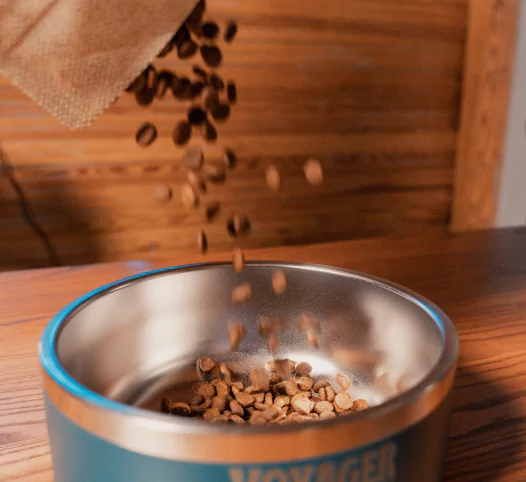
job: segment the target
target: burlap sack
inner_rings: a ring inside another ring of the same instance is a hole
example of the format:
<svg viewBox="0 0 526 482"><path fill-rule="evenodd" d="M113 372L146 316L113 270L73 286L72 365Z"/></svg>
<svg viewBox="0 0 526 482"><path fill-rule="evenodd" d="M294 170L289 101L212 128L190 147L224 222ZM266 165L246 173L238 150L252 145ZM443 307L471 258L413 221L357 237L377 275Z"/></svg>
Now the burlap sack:
<svg viewBox="0 0 526 482"><path fill-rule="evenodd" d="M86 127L112 103L160 51L178 29L196 4L198 0L0 0L0 73L6 77L58 119L68 126L75 129Z"/></svg>

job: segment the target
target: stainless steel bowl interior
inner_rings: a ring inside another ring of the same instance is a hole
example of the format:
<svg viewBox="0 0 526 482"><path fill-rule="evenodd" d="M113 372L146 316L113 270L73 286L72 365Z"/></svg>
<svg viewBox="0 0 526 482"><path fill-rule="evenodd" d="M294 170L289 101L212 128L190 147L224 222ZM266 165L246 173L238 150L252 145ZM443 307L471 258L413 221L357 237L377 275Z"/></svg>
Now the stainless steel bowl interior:
<svg viewBox="0 0 526 482"><path fill-rule="evenodd" d="M89 389L105 397L128 404L147 406L159 392L193 378L196 357L205 355L227 361L240 375L270 358L264 342L257 334L256 321L260 315L279 316L287 320L287 326L280 334L279 357L309 362L314 368L313 375L333 379L338 371L346 372L353 380L352 396L367 399L371 405L377 405L397 394L413 387L423 379L437 363L444 348L444 335L438 319L417 300L389 285L349 272L305 265L255 263L246 267L242 274L236 274L230 264L204 265L158 273L128 282L97 295L79 307L67 318L58 335L56 349L59 360L70 375ZM314 350L295 326L298 318L304 311L309 313L320 322L320 349ZM234 320L243 322L248 330L248 335L239 352L230 353L226 327ZM231 299L232 288L242 282L252 282L253 298L243 305L233 305ZM276 269L285 270L289 288L284 295L274 295L271 285L271 274Z"/></svg>

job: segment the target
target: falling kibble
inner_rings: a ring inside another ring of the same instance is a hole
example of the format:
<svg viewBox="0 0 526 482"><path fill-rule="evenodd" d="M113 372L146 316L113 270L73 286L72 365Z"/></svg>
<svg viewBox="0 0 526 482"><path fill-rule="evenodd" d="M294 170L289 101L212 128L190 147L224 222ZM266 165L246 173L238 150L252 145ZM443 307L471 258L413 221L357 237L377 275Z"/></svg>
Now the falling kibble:
<svg viewBox="0 0 526 482"><path fill-rule="evenodd" d="M165 185L159 184L155 186L153 193L153 197L157 200L161 202L167 202L171 200L172 196L172 191L170 187Z"/></svg>
<svg viewBox="0 0 526 482"><path fill-rule="evenodd" d="M202 45L200 48L201 55L204 61L208 66L216 68L220 65L222 60L222 56L221 52L219 48L213 45Z"/></svg>
<svg viewBox="0 0 526 482"><path fill-rule="evenodd" d="M187 208L196 208L199 202L199 197L193 186L189 184L184 184L181 190L181 198L183 205Z"/></svg>
<svg viewBox="0 0 526 482"><path fill-rule="evenodd" d="M224 39L226 43L232 42L235 37L237 33L237 26L236 22L232 21L229 21L227 25L225 30Z"/></svg>
<svg viewBox="0 0 526 482"><path fill-rule="evenodd" d="M151 123L144 123L137 132L136 137L136 141L139 146L145 147L151 145L155 140L157 136L157 130L155 126Z"/></svg>
<svg viewBox="0 0 526 482"><path fill-rule="evenodd" d="M216 38L219 33L219 26L214 22L206 22L202 24L201 29L203 36L204 37L208 39L212 39Z"/></svg>
<svg viewBox="0 0 526 482"><path fill-rule="evenodd" d="M223 160L227 167L231 169L235 169L237 162L237 158L235 154L231 149L225 148L223 152Z"/></svg>
<svg viewBox="0 0 526 482"><path fill-rule="evenodd" d="M198 146L192 146L187 149L185 155L185 159L187 168L192 171L199 171L202 166L204 158L203 150Z"/></svg>
<svg viewBox="0 0 526 482"><path fill-rule="evenodd" d="M206 71L197 65L194 65L192 68L193 73L199 77L204 81L207 81L208 79L208 75Z"/></svg>
<svg viewBox="0 0 526 482"><path fill-rule="evenodd" d="M197 241L198 247L203 254L207 252L208 250L208 241L205 232L201 230L198 234L198 238Z"/></svg>
<svg viewBox="0 0 526 482"><path fill-rule="evenodd" d="M275 294L284 294L287 288L287 280L284 271L275 271L272 275L272 284L273 290Z"/></svg>
<svg viewBox="0 0 526 482"><path fill-rule="evenodd" d="M237 88L235 82L231 80L229 80L227 84L227 94L228 102L231 104L235 104L237 101Z"/></svg>
<svg viewBox="0 0 526 482"><path fill-rule="evenodd" d="M230 113L230 107L228 104L224 103L220 103L210 110L212 117L216 120L222 121L227 119L229 117Z"/></svg>
<svg viewBox="0 0 526 482"><path fill-rule="evenodd" d="M244 283L235 287L232 292L232 299L233 303L237 304L241 304L245 302L252 297L252 291L250 283Z"/></svg>
<svg viewBox="0 0 526 482"><path fill-rule="evenodd" d="M218 75L214 73L210 75L209 80L209 81L213 88L219 91L220 91L224 90L225 86L225 84L222 78Z"/></svg>
<svg viewBox="0 0 526 482"><path fill-rule="evenodd" d="M243 251L238 248L234 250L233 255L233 263L234 269L237 273L241 273L244 267L244 261L245 263L244 255Z"/></svg>
<svg viewBox="0 0 526 482"><path fill-rule="evenodd" d="M308 183L314 186L322 185L323 181L323 171L320 162L317 160L312 158L308 159L304 165L304 173Z"/></svg>
<svg viewBox="0 0 526 482"><path fill-rule="evenodd" d="M160 99L164 98L168 89L171 89L173 78L173 74L168 71L161 71L158 76L157 82L157 86L155 94L156 98Z"/></svg>
<svg viewBox="0 0 526 482"><path fill-rule="evenodd" d="M267 167L265 174L265 179L268 187L273 191L279 191L281 188L281 178L278 170L273 164Z"/></svg>
<svg viewBox="0 0 526 482"><path fill-rule="evenodd" d="M213 184L223 184L226 180L226 175L225 168L222 164L215 162L208 162L203 165L202 172L206 180L207 181Z"/></svg>
<svg viewBox="0 0 526 482"><path fill-rule="evenodd" d="M173 140L175 144L179 146L187 143L190 138L191 134L191 125L185 121L180 121L176 126L173 133Z"/></svg>
<svg viewBox="0 0 526 482"><path fill-rule="evenodd" d="M217 138L217 131L215 127L212 123L207 120L206 120L202 123L201 128L201 133L204 139L208 141L215 141Z"/></svg>
<svg viewBox="0 0 526 482"><path fill-rule="evenodd" d="M208 223L211 223L216 219L220 212L220 208L221 206L219 202L211 202L206 206L205 211L205 217Z"/></svg>
<svg viewBox="0 0 526 482"><path fill-rule="evenodd" d="M251 232L251 225L250 221L247 216L241 215L236 215L227 221L227 231L231 237L236 237L245 235Z"/></svg>
<svg viewBox="0 0 526 482"><path fill-rule="evenodd" d="M199 106L192 106L188 111L187 116L188 118L188 122L192 125L200 125L206 120L207 116L205 111Z"/></svg>
<svg viewBox="0 0 526 482"><path fill-rule="evenodd" d="M243 324L239 323L231 323L228 328L228 333L231 349L231 351L235 351L246 337L247 333L247 329Z"/></svg>

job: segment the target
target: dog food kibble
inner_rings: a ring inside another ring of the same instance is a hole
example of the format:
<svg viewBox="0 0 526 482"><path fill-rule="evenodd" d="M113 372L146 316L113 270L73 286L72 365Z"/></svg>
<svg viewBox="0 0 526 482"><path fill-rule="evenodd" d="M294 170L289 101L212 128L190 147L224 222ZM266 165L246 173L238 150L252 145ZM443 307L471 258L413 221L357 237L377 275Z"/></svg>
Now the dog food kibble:
<svg viewBox="0 0 526 482"><path fill-rule="evenodd" d="M205 121L207 117L206 113L201 107L197 106L192 106L188 111L187 116L188 118L188 122L192 125L200 125Z"/></svg>
<svg viewBox="0 0 526 482"><path fill-rule="evenodd" d="M183 145L187 143L190 138L191 134L191 125L185 121L180 121L176 126L173 133L173 140L176 145Z"/></svg>
<svg viewBox="0 0 526 482"><path fill-rule="evenodd" d="M232 260L234 268L234 269L237 273L241 273L244 267L244 255L242 250L238 248L234 250Z"/></svg>
<svg viewBox="0 0 526 482"><path fill-rule="evenodd" d="M195 208L199 203L199 197L193 186L189 184L184 184L181 190L181 198L183 205L187 208Z"/></svg>
<svg viewBox="0 0 526 482"><path fill-rule="evenodd" d="M198 238L197 241L198 247L203 254L207 252L208 250L208 241L205 232L201 230L198 234Z"/></svg>
<svg viewBox="0 0 526 482"><path fill-rule="evenodd" d="M220 206L221 206L219 202L211 202L206 206L205 211L205 217L208 223L210 223L214 221L219 214L220 212Z"/></svg>
<svg viewBox="0 0 526 482"><path fill-rule="evenodd" d="M272 275L272 284L273 290L275 294L284 294L287 288L287 281L285 273L282 271L274 271Z"/></svg>
<svg viewBox="0 0 526 482"><path fill-rule="evenodd" d="M245 302L252 297L252 289L250 283L244 283L235 287L232 292L232 301L237 304L241 304Z"/></svg>
<svg viewBox="0 0 526 482"><path fill-rule="evenodd" d="M151 123L146 123L141 126L137 132L136 136L136 140L137 144L144 147L152 144L155 140L157 136L157 130L155 126Z"/></svg>
<svg viewBox="0 0 526 482"><path fill-rule="evenodd" d="M161 401L161 411L173 415L191 417L200 417L213 423L253 424L306 422L331 419L367 409L368 405L366 401L361 399L353 402L349 394L345 390L339 391L334 402L320 399L319 393L312 391L313 380L309 378L311 387L301 386L292 377L282 382L272 382L267 372L277 369L276 362L287 364L291 376L293 367L309 365L303 362L295 363L289 360L269 360L265 365L266 370L256 367L251 370L246 383L236 378L225 363L218 364L208 357L200 357L196 363L198 375L205 373L212 378L211 382L203 381L194 382L192 389L193 396L189 403L164 397ZM318 380L314 386L325 389L332 387L327 380Z"/></svg>
<svg viewBox="0 0 526 482"><path fill-rule="evenodd" d="M213 45L202 45L200 48L201 55L204 61L208 66L216 68L220 65L222 60L222 56L221 52L219 48Z"/></svg>
<svg viewBox="0 0 526 482"><path fill-rule="evenodd" d="M153 196L157 201L163 202L167 202L171 200L172 196L172 191L170 187L165 185L160 184L154 187Z"/></svg>
<svg viewBox="0 0 526 482"><path fill-rule="evenodd" d="M237 100L237 88L235 82L231 80L230 79L227 83L227 97L228 101L231 105L236 104Z"/></svg>
<svg viewBox="0 0 526 482"><path fill-rule="evenodd" d="M210 141L215 141L217 138L217 131L215 127L210 121L206 120L201 124L201 133L204 139Z"/></svg>
<svg viewBox="0 0 526 482"><path fill-rule="evenodd" d="M354 401L352 406L352 410L357 411L362 411L368 408L369 407L367 401L363 399L359 399Z"/></svg>
<svg viewBox="0 0 526 482"><path fill-rule="evenodd" d="M336 380L337 382L340 386L342 390L347 390L350 388L351 384L349 377L347 375L340 373L339 372L336 376Z"/></svg>
<svg viewBox="0 0 526 482"><path fill-rule="evenodd" d="M180 59L187 59L192 57L196 52L198 48L198 45L191 39L184 42L179 46L177 47L178 53L178 55Z"/></svg>
<svg viewBox="0 0 526 482"><path fill-rule="evenodd" d="M237 33L237 25L235 22L231 21L227 24L225 31L224 38L225 42L229 43L230 42L234 39Z"/></svg>
<svg viewBox="0 0 526 482"><path fill-rule="evenodd" d="M229 339L232 352L235 351L246 337L247 333L247 328L242 324L238 323L234 323L229 325L228 330Z"/></svg>
<svg viewBox="0 0 526 482"><path fill-rule="evenodd" d="M277 169L274 165L270 165L272 166L268 166L265 172L265 178L267 186L273 191L279 191L281 188L281 180L280 175Z"/></svg>
<svg viewBox="0 0 526 482"><path fill-rule="evenodd" d="M315 159L309 159L304 165L304 172L307 182L312 185L317 186L323 184L323 171L321 165L319 161Z"/></svg>
<svg viewBox="0 0 526 482"><path fill-rule="evenodd" d="M186 150L185 157L186 165L189 170L194 171L199 171L203 163L204 158L203 151L199 146L190 147Z"/></svg>

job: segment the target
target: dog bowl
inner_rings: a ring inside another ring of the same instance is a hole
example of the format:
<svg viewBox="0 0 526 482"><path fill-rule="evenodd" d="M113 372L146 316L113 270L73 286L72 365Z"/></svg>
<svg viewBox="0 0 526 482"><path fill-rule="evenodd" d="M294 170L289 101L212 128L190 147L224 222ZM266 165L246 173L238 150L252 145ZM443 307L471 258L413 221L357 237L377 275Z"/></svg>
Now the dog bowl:
<svg viewBox="0 0 526 482"><path fill-rule="evenodd" d="M443 312L424 298L397 285L354 272L322 266L302 264L256 262L247 265L240 275L228 264L207 264L177 267L145 273L102 287L73 302L54 317L41 336L40 351L49 434L56 482L395 482L441 481L451 393L459 344L453 325ZM288 323L280 335L279 357L309 362L313 368L312 376L332 380L340 370L352 379L351 396L368 400L370 409L335 419L302 423L259 425L214 424L204 421L159 413L154 410L160 394L194 377L195 358L205 355L227 363L240 375L270 359L264 340L257 335L256 319L262 315L283 317ZM310 346L295 322L305 311L320 322L318 349ZM237 352L230 352L227 327L233 319L245 324L249 333ZM242 282L251 282L253 297L241 306L232 303L232 288ZM284 294L274 295L270 278L276 269L286 272L288 288Z"/></svg>

